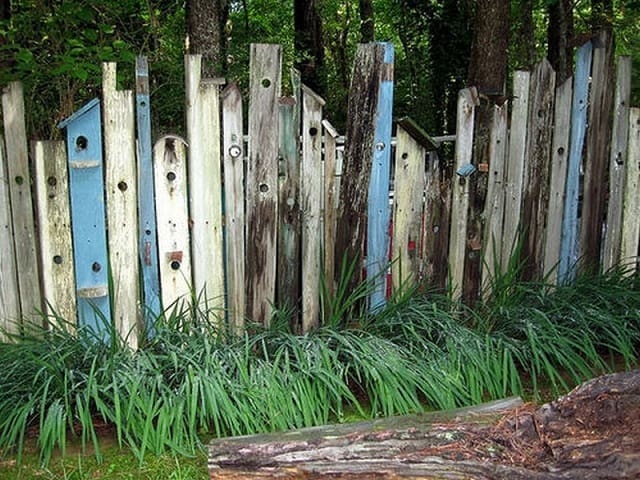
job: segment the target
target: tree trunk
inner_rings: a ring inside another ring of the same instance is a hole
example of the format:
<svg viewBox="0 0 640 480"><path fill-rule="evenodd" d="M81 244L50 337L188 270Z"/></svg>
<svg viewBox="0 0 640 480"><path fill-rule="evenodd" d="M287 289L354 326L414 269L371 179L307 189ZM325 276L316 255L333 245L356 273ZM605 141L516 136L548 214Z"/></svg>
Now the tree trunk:
<svg viewBox="0 0 640 480"><path fill-rule="evenodd" d="M373 42L375 38L375 34L374 29L375 25L374 20L374 8L372 0L359 0L360 20L361 21L360 28L360 35L361 33L360 43L366 43Z"/></svg>
<svg viewBox="0 0 640 480"><path fill-rule="evenodd" d="M548 58L550 62L557 74L557 84L560 85L573 74L573 47L570 40L573 36L574 25L573 16L572 0L558 0L548 4L548 11L549 19L547 32L548 52Z"/></svg>
<svg viewBox="0 0 640 480"><path fill-rule="evenodd" d="M326 84L323 71L324 59L324 49L322 29L322 22L318 10L316 0L294 0L294 15L296 67L301 73L302 82L320 96L324 96L326 91Z"/></svg>
<svg viewBox="0 0 640 480"><path fill-rule="evenodd" d="M203 59L202 76L211 78L223 75L225 68L226 46L224 30L228 13L227 0L187 0L186 5L188 41L188 51L192 54L201 54Z"/></svg>
<svg viewBox="0 0 640 480"><path fill-rule="evenodd" d="M518 69L531 70L536 62L535 29L533 17L533 0L523 0L518 3L519 7L517 33L516 32L517 39L512 43L516 54L515 62Z"/></svg>

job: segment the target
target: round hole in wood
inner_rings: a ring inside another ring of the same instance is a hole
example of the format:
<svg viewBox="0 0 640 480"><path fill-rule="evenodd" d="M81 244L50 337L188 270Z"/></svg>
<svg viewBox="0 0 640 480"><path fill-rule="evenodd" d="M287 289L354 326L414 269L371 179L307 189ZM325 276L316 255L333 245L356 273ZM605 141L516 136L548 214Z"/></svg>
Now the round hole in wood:
<svg viewBox="0 0 640 480"><path fill-rule="evenodd" d="M171 171L169 172L168 172L166 176L167 180L172 181L174 181L176 179L176 175L175 172Z"/></svg>
<svg viewBox="0 0 640 480"><path fill-rule="evenodd" d="M176 260L172 260L174 261L171 261L170 266L172 270L176 270L180 269L181 264L180 263L180 262Z"/></svg>
<svg viewBox="0 0 640 480"><path fill-rule="evenodd" d="M52 187L53 187L57 185L57 181L56 177L52 176L51 176L47 178L47 184Z"/></svg>
<svg viewBox="0 0 640 480"><path fill-rule="evenodd" d="M267 184L263 183L259 185L259 188L260 192L265 193L269 191L269 186Z"/></svg>
<svg viewBox="0 0 640 480"><path fill-rule="evenodd" d="M97 272L101 271L101 267L102 268L99 262L94 262L92 265L92 271L97 273Z"/></svg>
<svg viewBox="0 0 640 480"><path fill-rule="evenodd" d="M60 255L55 255L53 258L53 262L58 265L62 264L63 260L62 256Z"/></svg>
<svg viewBox="0 0 640 480"><path fill-rule="evenodd" d="M263 80L262 78L261 85L265 88L269 88L271 85L271 80L268 78L264 78Z"/></svg>
<svg viewBox="0 0 640 480"><path fill-rule="evenodd" d="M88 146L88 141L86 137L84 136L78 136L75 143L76 149L77 151L81 151L85 150Z"/></svg>

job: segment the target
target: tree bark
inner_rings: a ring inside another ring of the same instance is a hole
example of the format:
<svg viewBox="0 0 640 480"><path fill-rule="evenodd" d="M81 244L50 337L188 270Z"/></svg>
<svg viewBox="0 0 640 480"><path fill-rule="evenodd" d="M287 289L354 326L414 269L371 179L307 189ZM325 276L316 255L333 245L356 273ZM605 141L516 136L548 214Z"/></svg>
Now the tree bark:
<svg viewBox="0 0 640 480"><path fill-rule="evenodd" d="M372 0L359 0L360 22L360 35L361 33L360 43L366 43L373 42L375 39L375 35L374 8Z"/></svg>
<svg viewBox="0 0 640 480"><path fill-rule="evenodd" d="M211 78L223 75L226 67L226 44L224 31L228 13L227 0L187 0L186 5L188 41L188 51L192 54L201 54L203 59L202 76Z"/></svg>
<svg viewBox="0 0 640 480"><path fill-rule="evenodd" d="M548 4L548 11L549 19L547 31L548 54L548 58L550 62L557 74L557 84L560 85L573 74L573 47L570 40L572 39L574 30L572 0L559 0Z"/></svg>
<svg viewBox="0 0 640 480"><path fill-rule="evenodd" d="M535 33L535 29L533 17L533 0L523 0L518 3L519 7L517 35L517 39L513 44L516 54L516 63L518 69L531 70L536 62Z"/></svg>
<svg viewBox="0 0 640 480"><path fill-rule="evenodd" d="M294 20L295 36L294 40L296 56L296 67L301 73L302 82L320 96L324 96L326 91L326 84L323 71L324 61L324 49L322 27L322 21L318 11L316 0L294 0Z"/></svg>

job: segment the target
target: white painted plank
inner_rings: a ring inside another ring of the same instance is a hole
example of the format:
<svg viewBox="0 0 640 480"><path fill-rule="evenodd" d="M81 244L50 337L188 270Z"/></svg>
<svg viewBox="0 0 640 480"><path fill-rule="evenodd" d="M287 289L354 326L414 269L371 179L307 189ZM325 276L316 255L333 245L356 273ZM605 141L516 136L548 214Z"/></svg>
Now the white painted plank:
<svg viewBox="0 0 640 480"><path fill-rule="evenodd" d="M630 108L629 117L628 156L624 197L624 204L620 260L623 265L628 264L637 266L640 240L640 108ZM631 275L637 268L632 268L628 271Z"/></svg>

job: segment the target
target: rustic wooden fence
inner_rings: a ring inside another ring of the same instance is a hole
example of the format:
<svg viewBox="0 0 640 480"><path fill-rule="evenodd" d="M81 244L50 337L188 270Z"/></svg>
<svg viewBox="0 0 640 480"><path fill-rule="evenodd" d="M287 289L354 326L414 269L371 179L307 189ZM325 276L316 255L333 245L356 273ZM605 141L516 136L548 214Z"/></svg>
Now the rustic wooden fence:
<svg viewBox="0 0 640 480"><path fill-rule="evenodd" d="M345 143L322 113L324 101L292 74L293 96L281 97L281 48L276 45L252 45L248 110L237 85L201 78L200 56L186 56L186 139L170 134L151 142L149 72L145 58L136 61L136 92L116 90L116 65L103 66L103 94L61 123L67 142L35 141L28 152L21 83L11 83L2 94L5 148L0 151L0 316L6 331L18 331L20 320L41 312L101 328L101 319L110 321L135 349L141 324L195 295L212 320L239 332L248 318L267 324L274 304L298 307L303 332L322 323L321 277L332 289L343 257L361 262L366 276L378 279L369 303L372 309L384 302L388 290L418 281L474 298L489 291L490 279L508 268L516 244L521 245L527 277L571 281L579 261L606 269L620 262L636 261L640 231L640 108L630 108L630 59L618 58L614 76L609 65L611 42L604 35L578 49L575 77L556 87L552 67L544 60L531 72L515 72L512 99L500 103L470 88L460 91L453 163L439 156L439 138L431 138L408 118L396 122L396 136L392 140L393 47L389 44L360 45L354 64ZM490 127L484 141L479 140L476 115L490 115Z"/></svg>

